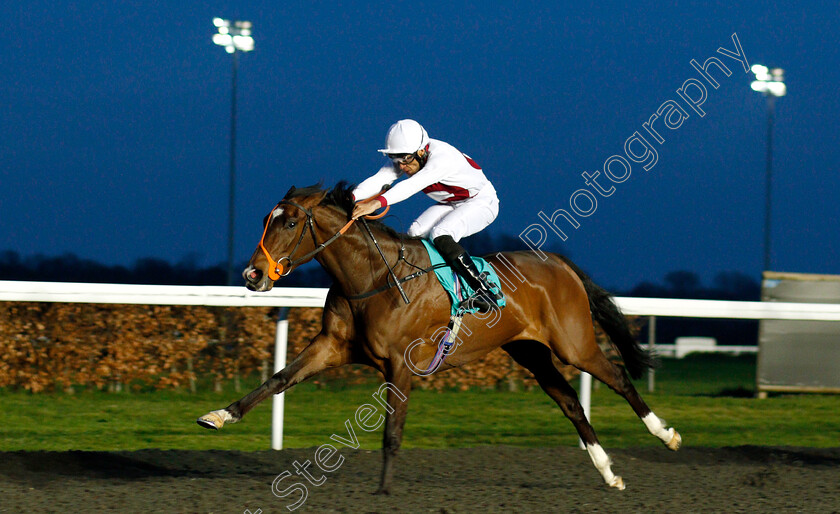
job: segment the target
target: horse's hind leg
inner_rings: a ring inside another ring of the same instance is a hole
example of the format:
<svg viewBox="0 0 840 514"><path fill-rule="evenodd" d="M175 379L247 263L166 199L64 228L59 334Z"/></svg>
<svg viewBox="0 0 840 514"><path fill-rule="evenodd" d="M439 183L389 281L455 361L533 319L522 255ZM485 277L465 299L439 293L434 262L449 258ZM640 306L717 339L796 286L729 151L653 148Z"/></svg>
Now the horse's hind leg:
<svg viewBox="0 0 840 514"><path fill-rule="evenodd" d="M572 365L590 374L607 385L618 394L625 398L637 415L643 422L650 433L660 439L665 446L674 451L679 449L682 441L680 435L673 427L667 428L665 422L653 413L634 387L625 369L610 361L595 343L593 333L591 346L592 350L586 357L567 361Z"/></svg>
<svg viewBox="0 0 840 514"><path fill-rule="evenodd" d="M573 423L593 462L605 481L610 486L623 490L625 486L622 478L614 474L611 469L611 461L601 446L593 428L586 418L585 414L575 391L555 367L552 362L550 349L535 341L518 341L501 346L503 350L510 354L513 359L532 373L541 387L558 405L569 420Z"/></svg>
<svg viewBox="0 0 840 514"><path fill-rule="evenodd" d="M220 410L210 412L197 420L198 424L206 428L219 429L227 422L234 423L238 421L249 411L262 401L271 396L282 392L294 385L319 372L329 368L336 367L349 362L349 352L345 343L333 337L322 333L315 337L310 344L287 366L282 370L276 373L260 386L241 399Z"/></svg>

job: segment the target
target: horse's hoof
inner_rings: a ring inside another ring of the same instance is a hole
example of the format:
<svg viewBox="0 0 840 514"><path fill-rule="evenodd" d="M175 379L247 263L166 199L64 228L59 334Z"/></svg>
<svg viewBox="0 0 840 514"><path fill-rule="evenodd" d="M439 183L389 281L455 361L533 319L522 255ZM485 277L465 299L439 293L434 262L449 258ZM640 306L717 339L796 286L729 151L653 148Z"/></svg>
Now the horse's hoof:
<svg viewBox="0 0 840 514"><path fill-rule="evenodd" d="M197 419L197 423L201 426L205 428L217 430L221 428L230 415L225 410L218 410L209 413Z"/></svg>
<svg viewBox="0 0 840 514"><path fill-rule="evenodd" d="M625 489L625 485L623 479L619 476L615 476L611 483L610 482L610 487L615 488L619 490L623 490Z"/></svg>
<svg viewBox="0 0 840 514"><path fill-rule="evenodd" d="M681 447L682 441L680 434L674 430L674 434L669 442L665 443L667 448L673 451L677 451Z"/></svg>

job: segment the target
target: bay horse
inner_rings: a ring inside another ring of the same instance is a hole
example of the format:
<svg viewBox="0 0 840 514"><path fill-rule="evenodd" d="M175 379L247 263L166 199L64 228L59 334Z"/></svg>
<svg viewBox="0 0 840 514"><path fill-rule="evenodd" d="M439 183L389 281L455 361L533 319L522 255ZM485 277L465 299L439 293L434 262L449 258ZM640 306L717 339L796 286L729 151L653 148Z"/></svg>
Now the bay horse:
<svg viewBox="0 0 840 514"><path fill-rule="evenodd" d="M316 185L300 189L292 187L279 204L264 218L263 237L243 273L248 289L268 292L277 280L314 257L333 279L323 311L322 330L290 364L238 401L198 419L200 426L216 429L239 420L257 404L322 371L351 363L369 365L382 373L389 387L383 437L383 465L378 493L388 493L392 484L395 458L400 447L413 374L429 365L435 356L438 343L414 344L418 337L427 338L450 322L450 300L433 273L417 273L431 264L421 240L397 233L380 222L370 222L364 231L363 222L349 219L353 206L352 189L341 182L329 192ZM440 365L438 372L476 360L499 347L534 375L539 385L558 405L576 429L598 471L608 486L624 490L624 481L611 470L611 462L584 413L575 391L552 362L552 356L592 375L624 398L648 430L672 450L680 448L681 436L656 416L641 398L628 377L639 378L651 364L650 356L640 348L611 295L597 285L568 259L556 254L517 250L485 257L501 275L507 270L519 280L506 279L506 306L479 319L478 313L464 317L468 331ZM597 345L592 321L599 323L621 355L623 367L611 362ZM403 277L414 273L414 277L400 285L411 302L407 303L394 285L393 276Z"/></svg>

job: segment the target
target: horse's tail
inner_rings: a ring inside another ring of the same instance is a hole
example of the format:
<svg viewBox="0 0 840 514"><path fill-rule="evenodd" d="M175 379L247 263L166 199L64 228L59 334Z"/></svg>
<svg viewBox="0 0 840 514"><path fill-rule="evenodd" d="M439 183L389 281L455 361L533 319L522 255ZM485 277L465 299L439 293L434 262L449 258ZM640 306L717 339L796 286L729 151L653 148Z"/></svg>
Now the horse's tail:
<svg viewBox="0 0 840 514"><path fill-rule="evenodd" d="M624 362L625 367L632 378L637 379L641 377L644 371L652 367L654 362L650 354L642 349L632 334L627 320L615 303L611 294L596 284L577 266L564 256L559 256L578 276L582 281L589 300L591 314L593 318L607 334L619 352Z"/></svg>

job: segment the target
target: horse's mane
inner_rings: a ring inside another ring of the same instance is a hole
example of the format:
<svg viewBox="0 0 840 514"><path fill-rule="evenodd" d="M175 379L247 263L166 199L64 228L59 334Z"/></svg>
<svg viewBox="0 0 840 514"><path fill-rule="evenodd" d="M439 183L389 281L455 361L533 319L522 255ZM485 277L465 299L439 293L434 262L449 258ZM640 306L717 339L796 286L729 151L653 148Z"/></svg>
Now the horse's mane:
<svg viewBox="0 0 840 514"><path fill-rule="evenodd" d="M334 186L332 190L329 190L319 205L334 206L344 212L349 219L355 203L352 193L356 186L355 184L350 184L345 181L340 181ZM322 183L312 185L301 188L292 187L285 196L284 199L290 199L314 195L326 191ZM422 239L419 237L411 237L406 234L397 231L381 222L372 220L366 222L372 227L376 227L391 236L400 239Z"/></svg>

